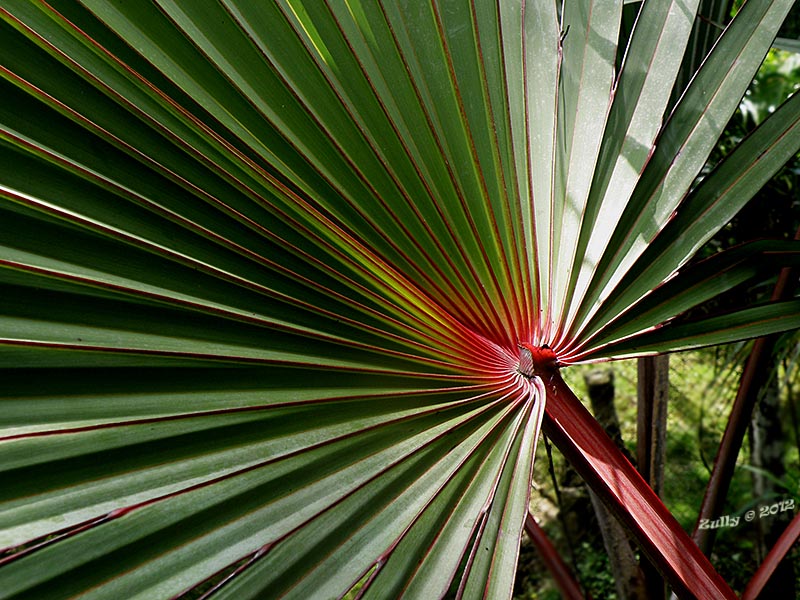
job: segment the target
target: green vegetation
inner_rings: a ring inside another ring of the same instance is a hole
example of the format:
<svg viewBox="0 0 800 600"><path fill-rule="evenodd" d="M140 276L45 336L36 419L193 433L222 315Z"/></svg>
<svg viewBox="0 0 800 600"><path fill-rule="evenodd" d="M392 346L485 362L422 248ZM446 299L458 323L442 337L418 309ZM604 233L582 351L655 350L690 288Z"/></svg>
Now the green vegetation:
<svg viewBox="0 0 800 600"><path fill-rule="evenodd" d="M665 505L576 396L583 388L576 365L678 352L757 338L753 371L766 377L776 336L800 328L800 296L767 293L787 267L800 266L800 242L779 228L752 231L756 218L733 220L800 148L800 95L794 95L724 146L716 145L794 4L793 0L747 0L705 58L693 32L709 28L706 0L444 1L190 0L3 0L0 14L0 599L343 598L420 598L510 599L521 540L526 530L545 557L559 591L580 598L574 580L531 513L531 478L547 479L535 455L555 451L564 500L586 515L585 483L632 535L652 564L639 565L627 543L615 546L633 577L615 577L614 585L670 586L681 596L712 600L737 598L710 560L712 539L686 533L699 489L672 481L699 472L714 454L725 402L711 397L705 369L679 366L667 458L674 461ZM730 415L701 514L724 514L730 477L753 405L742 401ZM590 587L608 597L610 582L597 541L574 537L576 571L596 573ZM753 590L781 570L776 559L758 557ZM777 204L754 212L774 224L794 189ZM742 500L741 471L734 480L730 502Z"/></svg>

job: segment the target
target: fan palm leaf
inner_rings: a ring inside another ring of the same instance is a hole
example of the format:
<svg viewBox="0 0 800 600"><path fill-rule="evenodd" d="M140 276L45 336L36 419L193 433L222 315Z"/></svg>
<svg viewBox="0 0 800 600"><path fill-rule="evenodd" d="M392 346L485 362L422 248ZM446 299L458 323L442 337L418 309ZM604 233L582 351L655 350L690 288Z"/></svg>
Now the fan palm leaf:
<svg viewBox="0 0 800 600"><path fill-rule="evenodd" d="M218 597L339 597L363 580L363 597L510 597L521 531L527 516L535 446L548 398L554 413L589 422L571 403L556 369L580 362L711 344L800 326L797 302L745 307L730 315L687 320L674 318L722 291L766 274L756 261L766 255L778 266L798 261L796 244L760 242L688 267L688 260L800 146L800 98L790 99L698 186L695 179L793 3L749 0L667 117L666 111L698 2L647 1L628 40L620 29L622 2L456 2L160 0L149 2L7 0L0 9L0 141L0 352L2 373L0 531L0 598L176 598L204 584ZM668 556L662 565L678 590L689 586L678 543L658 538L644 548ZM691 555L709 593L731 593L708 564ZM630 504L633 529L647 518L635 497ZM641 535L656 535L657 519Z"/></svg>

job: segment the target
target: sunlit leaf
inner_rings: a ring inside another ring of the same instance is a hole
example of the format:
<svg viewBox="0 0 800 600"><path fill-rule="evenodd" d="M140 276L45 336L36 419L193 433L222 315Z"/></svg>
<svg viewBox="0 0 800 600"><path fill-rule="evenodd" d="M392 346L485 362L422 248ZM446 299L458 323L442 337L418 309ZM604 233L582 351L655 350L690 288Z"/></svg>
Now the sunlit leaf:
<svg viewBox="0 0 800 600"><path fill-rule="evenodd" d="M697 2L644 2L632 33L623 26L624 1L464 1L216 1L7 0L0 8L0 466L0 597L170 598L207 589L213 598L341 597L358 585L361 598L511 597L520 540L528 513L535 446L545 415L595 491L615 506L676 590L700 589L702 598L733 597L730 590L622 457L613 454L614 474L590 456L599 433L557 374L574 362L674 350L800 327L798 301L749 306L727 315L699 316L691 311L721 291L770 276L755 267L761 255L794 265L797 247L765 240L688 267L688 260L800 146L797 99L791 99L697 186L694 180L767 50L791 2L749 0L667 119L665 113L697 12Z"/></svg>

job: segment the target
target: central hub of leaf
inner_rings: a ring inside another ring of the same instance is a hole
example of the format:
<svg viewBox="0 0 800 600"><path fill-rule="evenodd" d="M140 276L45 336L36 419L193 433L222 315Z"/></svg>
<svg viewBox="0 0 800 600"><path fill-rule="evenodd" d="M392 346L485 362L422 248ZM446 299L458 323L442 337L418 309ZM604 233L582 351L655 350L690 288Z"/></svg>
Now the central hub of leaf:
<svg viewBox="0 0 800 600"><path fill-rule="evenodd" d="M547 345L538 346L528 343L519 343L519 363L518 372L529 379L537 375L541 376L558 368L559 364L555 352Z"/></svg>

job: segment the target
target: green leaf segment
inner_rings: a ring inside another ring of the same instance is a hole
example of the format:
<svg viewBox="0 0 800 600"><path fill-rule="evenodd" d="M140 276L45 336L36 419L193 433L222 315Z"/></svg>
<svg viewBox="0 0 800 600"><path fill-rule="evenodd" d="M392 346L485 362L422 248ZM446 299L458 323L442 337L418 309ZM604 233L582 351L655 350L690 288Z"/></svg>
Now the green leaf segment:
<svg viewBox="0 0 800 600"><path fill-rule="evenodd" d="M748 0L668 116L667 103L695 17L698 2L645 1L630 39L620 31L622 1L544 1L214 1L5 0L0 7L0 414L0 591L1 598L170 598L207 581L215 598L339 597L363 580L363 598L510 597L520 536L527 516L534 452L548 397L549 426L578 463L601 443L571 403L552 360L519 372L519 344L550 348L559 365L706 345L800 326L797 301L743 308L733 314L687 321L676 316L726 290L768 275L756 260L767 255L776 267L798 262L798 244L762 241L687 267L690 258L800 146L800 99L792 98L697 186L697 175L771 43L791 1ZM706 599L733 594L686 538L622 462L614 474L588 459L584 475L608 497L608 479L621 473L623 490L613 500L678 591L698 583Z"/></svg>

